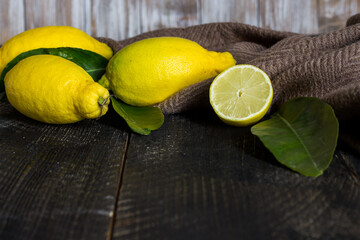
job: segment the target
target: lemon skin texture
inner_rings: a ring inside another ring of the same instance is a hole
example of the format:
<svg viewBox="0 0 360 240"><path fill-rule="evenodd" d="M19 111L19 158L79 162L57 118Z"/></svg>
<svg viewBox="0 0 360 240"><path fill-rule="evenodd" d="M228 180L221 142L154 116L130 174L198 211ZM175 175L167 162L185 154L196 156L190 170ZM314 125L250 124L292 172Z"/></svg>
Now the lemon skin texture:
<svg viewBox="0 0 360 240"><path fill-rule="evenodd" d="M64 124L76 122L86 118L96 118L105 114L108 109L109 100L102 106L98 103L99 99L108 99L109 93L107 89L96 83L87 72L74 63L61 57L49 55L35 55L22 60L9 71L6 76L4 81L6 94L9 101L13 107L26 116L42 122L56 124Z"/></svg>
<svg viewBox="0 0 360 240"><path fill-rule="evenodd" d="M40 48L49 48L68 47L84 49L98 53L108 59L112 57L113 53L112 49L105 44L98 41L79 29L68 26L48 26L44 27L41 27L28 30L17 35L7 41L0 49L0 74L7 64L13 59L21 53Z"/></svg>
<svg viewBox="0 0 360 240"><path fill-rule="evenodd" d="M112 90L115 95L123 101L131 105L138 106L149 106L163 101L180 90L200 81L213 77L217 75L224 70L236 64L236 62L230 53L226 52L222 53L207 50L195 42L183 38L173 37L159 37L142 40L129 45L117 52L108 64L107 69L100 82L104 86Z"/></svg>

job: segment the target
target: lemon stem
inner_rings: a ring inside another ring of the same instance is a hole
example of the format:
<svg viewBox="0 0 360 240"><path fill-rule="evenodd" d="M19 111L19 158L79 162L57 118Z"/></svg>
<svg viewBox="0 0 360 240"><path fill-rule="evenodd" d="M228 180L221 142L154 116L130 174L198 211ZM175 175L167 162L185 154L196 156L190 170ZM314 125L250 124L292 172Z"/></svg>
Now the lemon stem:
<svg viewBox="0 0 360 240"><path fill-rule="evenodd" d="M100 96L98 100L98 104L101 106L103 106L106 102L107 101L104 101L108 99L104 99L104 98Z"/></svg>
<svg viewBox="0 0 360 240"><path fill-rule="evenodd" d="M102 115L102 112L105 105L109 99L112 95L110 95L106 98L104 98L100 96L98 100L98 103L100 107L100 112L99 117L96 118L97 121Z"/></svg>

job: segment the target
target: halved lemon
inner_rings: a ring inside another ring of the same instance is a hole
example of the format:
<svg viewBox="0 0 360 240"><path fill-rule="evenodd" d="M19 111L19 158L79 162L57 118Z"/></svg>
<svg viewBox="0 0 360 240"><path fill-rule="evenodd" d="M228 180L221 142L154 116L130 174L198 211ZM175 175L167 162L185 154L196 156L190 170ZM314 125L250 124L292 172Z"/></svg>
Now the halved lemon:
<svg viewBox="0 0 360 240"><path fill-rule="evenodd" d="M239 126L247 126L257 122L265 115L271 104L273 96L273 91L270 79L264 71L252 65L235 65L221 73L212 81L209 92L210 102L215 112L222 121L230 125Z"/></svg>

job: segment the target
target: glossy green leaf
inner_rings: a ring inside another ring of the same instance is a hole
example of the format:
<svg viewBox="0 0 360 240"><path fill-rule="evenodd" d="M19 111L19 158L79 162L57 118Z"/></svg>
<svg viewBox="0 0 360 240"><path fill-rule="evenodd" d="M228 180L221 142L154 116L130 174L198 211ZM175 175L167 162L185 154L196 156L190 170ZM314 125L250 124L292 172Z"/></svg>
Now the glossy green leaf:
<svg viewBox="0 0 360 240"><path fill-rule="evenodd" d="M17 63L26 58L31 56L38 55L53 55L62 57L75 63L84 69L94 80L94 81L98 81L105 72L108 61L106 58L94 52L77 48L70 48L67 47L63 48L43 48L32 50L22 53L9 62L2 72L0 76L0 92L4 92L4 82L5 76Z"/></svg>
<svg viewBox="0 0 360 240"><path fill-rule="evenodd" d="M142 135L150 135L151 130L155 130L161 127L164 121L164 116L160 108L154 107L138 107L129 105L113 97L111 97L112 106L117 113L126 121L128 125L133 131Z"/></svg>
<svg viewBox="0 0 360 240"><path fill-rule="evenodd" d="M315 177L321 175L331 162L336 146L337 142L339 127L338 121L331 106L316 98L296 98L286 103L280 107L279 111L272 116L271 119L258 123L251 128L251 132L259 138L272 153L280 163L306 176L310 176Z"/></svg>

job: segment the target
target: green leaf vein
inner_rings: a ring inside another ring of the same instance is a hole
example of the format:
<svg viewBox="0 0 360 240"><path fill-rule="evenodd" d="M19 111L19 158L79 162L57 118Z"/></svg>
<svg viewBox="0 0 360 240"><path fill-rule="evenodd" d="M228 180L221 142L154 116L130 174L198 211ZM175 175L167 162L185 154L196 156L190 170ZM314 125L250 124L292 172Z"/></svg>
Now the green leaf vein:
<svg viewBox="0 0 360 240"><path fill-rule="evenodd" d="M316 169L317 171L321 171L320 170L316 164L315 161L312 156L308 150L308 149L304 143L301 138L296 131L287 120L278 113L275 115L278 116L281 121L286 124L286 125L293 133L296 137L297 139L303 147L305 151L308 156L312 161L311 162Z"/></svg>

